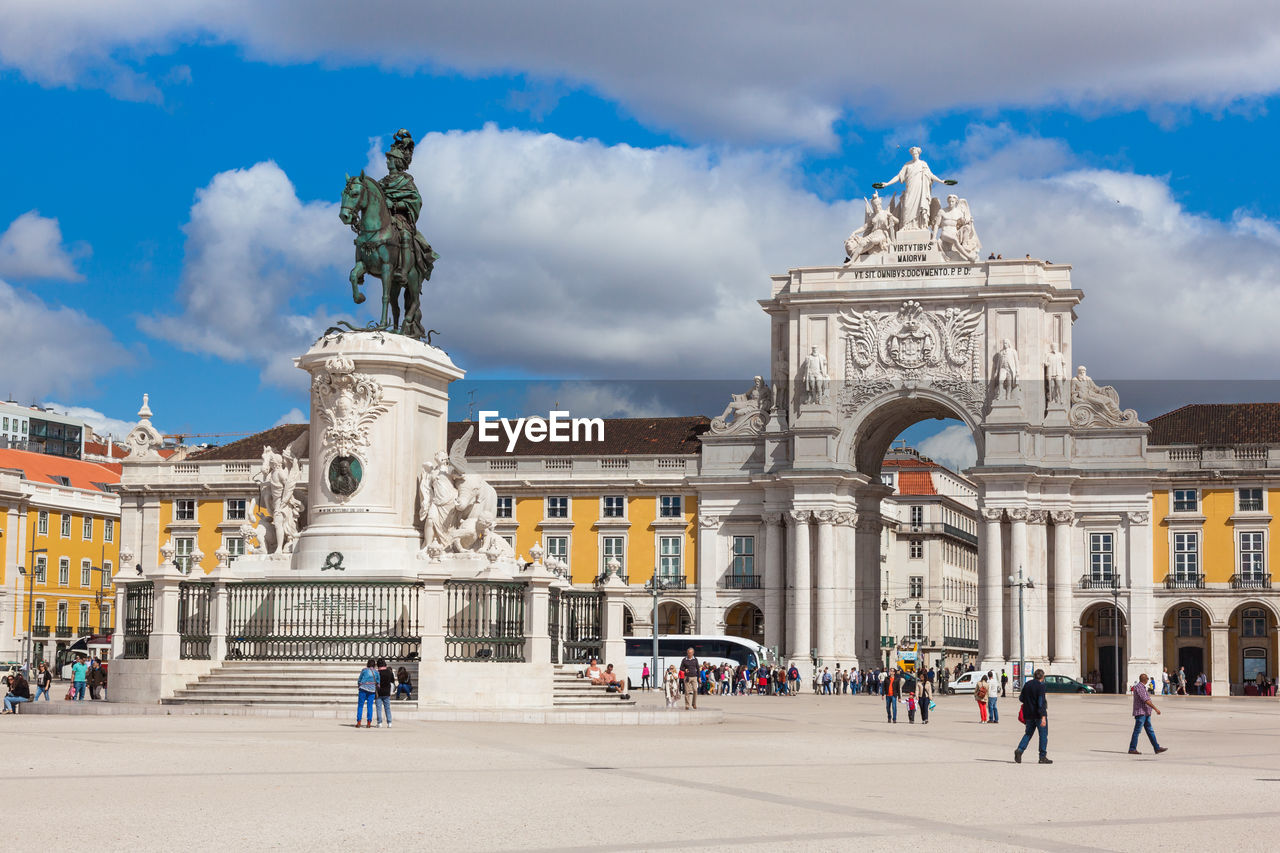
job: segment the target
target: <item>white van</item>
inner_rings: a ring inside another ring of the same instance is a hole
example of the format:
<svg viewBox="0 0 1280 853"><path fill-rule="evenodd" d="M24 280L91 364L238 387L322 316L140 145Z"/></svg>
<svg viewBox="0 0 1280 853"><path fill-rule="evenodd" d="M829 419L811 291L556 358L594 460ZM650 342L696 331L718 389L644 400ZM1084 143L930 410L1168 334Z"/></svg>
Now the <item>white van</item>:
<svg viewBox="0 0 1280 853"><path fill-rule="evenodd" d="M975 670L970 672L964 672L959 677L948 682L947 689L948 694L971 694L975 692L977 684L986 673L984 672Z"/></svg>

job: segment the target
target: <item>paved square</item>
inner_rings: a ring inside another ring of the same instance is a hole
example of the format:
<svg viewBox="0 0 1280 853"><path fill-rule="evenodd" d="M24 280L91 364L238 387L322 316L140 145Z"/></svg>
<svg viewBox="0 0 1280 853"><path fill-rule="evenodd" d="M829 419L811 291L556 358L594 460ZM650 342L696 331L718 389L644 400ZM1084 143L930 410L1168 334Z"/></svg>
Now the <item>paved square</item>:
<svg viewBox="0 0 1280 853"><path fill-rule="evenodd" d="M975 703L967 697L944 697L928 725L885 724L882 701L874 697L796 697L703 697L704 706L727 709L723 726L552 726L403 722L391 729L355 730L347 721L242 717L8 716L0 724L0 799L9 815L43 823L42 842L118 850L336 849L625 850L851 850L1271 850L1280 824L1280 705L1272 700L1165 698L1155 728L1170 752L1157 758L1143 739L1140 757L1126 755L1131 724L1128 698L1050 696L1050 766L1011 762L1019 731L1016 700L1002 700L1000 726L978 725Z"/></svg>

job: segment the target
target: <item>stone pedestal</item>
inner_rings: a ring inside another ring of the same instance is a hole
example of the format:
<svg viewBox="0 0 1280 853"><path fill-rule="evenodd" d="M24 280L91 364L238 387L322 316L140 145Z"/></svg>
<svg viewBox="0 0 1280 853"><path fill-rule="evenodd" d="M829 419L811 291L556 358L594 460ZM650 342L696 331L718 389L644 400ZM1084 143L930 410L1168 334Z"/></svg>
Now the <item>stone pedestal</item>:
<svg viewBox="0 0 1280 853"><path fill-rule="evenodd" d="M306 523L292 556L291 570L316 575L414 577L422 568L415 559L421 539L417 526L417 478L424 464L440 451L447 452L448 384L464 375L442 350L399 335L368 332L327 335L295 362L312 376L312 408L309 437L310 469ZM341 573L337 573L335 555L341 555Z"/></svg>

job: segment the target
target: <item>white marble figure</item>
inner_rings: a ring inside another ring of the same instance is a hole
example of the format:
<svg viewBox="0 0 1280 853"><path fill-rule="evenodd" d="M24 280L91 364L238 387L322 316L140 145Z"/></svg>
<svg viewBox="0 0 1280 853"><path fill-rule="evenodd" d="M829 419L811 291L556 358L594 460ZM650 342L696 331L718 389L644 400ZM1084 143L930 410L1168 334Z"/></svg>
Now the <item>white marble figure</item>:
<svg viewBox="0 0 1280 853"><path fill-rule="evenodd" d="M827 372L827 364L825 356L820 353L817 346L812 346L810 352L806 357L803 366L804 374L805 404L819 404L825 402L827 398L830 378Z"/></svg>
<svg viewBox="0 0 1280 853"><path fill-rule="evenodd" d="M475 427L471 428L452 445L448 455L438 452L430 463L425 464L419 478L419 519L423 524L423 551L470 552L488 555L492 561L500 557L513 557L514 553L508 543L494 532L497 515L497 493L480 474L471 471L464 455Z"/></svg>
<svg viewBox="0 0 1280 853"><path fill-rule="evenodd" d="M261 468L252 475L252 480L259 483L257 506L266 516L271 525L272 537L264 537L267 541L262 542L268 553L291 553L298 537L300 517L304 507L295 490L302 480L301 463L294 455L291 448L286 448L282 455L269 446L264 446Z"/></svg>
<svg viewBox="0 0 1280 853"><path fill-rule="evenodd" d="M944 180L933 174L926 162L920 159L921 149L914 146L909 149L911 161L905 164L896 176L888 182L873 184L875 189L883 189L896 183L902 183L903 191L896 205L891 206L891 211L897 217L899 229L929 229L932 195L932 184L943 183L950 186L955 184L955 180Z"/></svg>
<svg viewBox="0 0 1280 853"><path fill-rule="evenodd" d="M1120 409L1118 393L1113 386L1099 386L1087 375L1085 366L1080 365L1072 381L1069 421L1076 426L1125 426L1140 424L1136 411L1132 409Z"/></svg>
<svg viewBox="0 0 1280 853"><path fill-rule="evenodd" d="M849 236L844 245L846 256L844 263L848 265L861 257L872 253L889 251L895 238L898 222L897 217L883 208L882 200L877 191L869 200L864 199L865 205L864 223Z"/></svg>
<svg viewBox="0 0 1280 853"><path fill-rule="evenodd" d="M1064 391L1068 376L1068 367L1065 355L1058 351L1055 344L1050 342L1045 364L1047 383L1048 401L1052 403L1064 404L1066 400Z"/></svg>
<svg viewBox="0 0 1280 853"><path fill-rule="evenodd" d="M1002 339L1001 348L995 355L995 385L1001 396L1005 399L1012 399L1017 388L1019 379L1019 368L1018 355L1008 339Z"/></svg>
<svg viewBox="0 0 1280 853"><path fill-rule="evenodd" d="M722 414L711 421L710 430L713 434L734 434L752 431L758 432L763 425L764 415L770 405L770 396L768 387L761 376L755 376L751 390L743 394L734 394ZM733 420L728 419L732 414Z"/></svg>
<svg viewBox="0 0 1280 853"><path fill-rule="evenodd" d="M931 203L932 214L930 222L941 249L945 252L953 252L972 264L979 259L981 247L968 203L954 194L948 194L945 209L936 198Z"/></svg>

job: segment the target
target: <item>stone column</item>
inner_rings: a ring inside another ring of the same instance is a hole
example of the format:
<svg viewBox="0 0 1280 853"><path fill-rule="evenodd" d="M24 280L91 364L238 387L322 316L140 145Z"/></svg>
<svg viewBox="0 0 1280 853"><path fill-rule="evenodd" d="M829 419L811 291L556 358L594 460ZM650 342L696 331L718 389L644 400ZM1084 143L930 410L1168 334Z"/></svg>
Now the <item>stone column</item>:
<svg viewBox="0 0 1280 853"><path fill-rule="evenodd" d="M1003 601L1005 580L1002 568L1002 545L1001 526L1004 510L999 508L984 508L981 513L985 521L985 533L982 544L983 568L980 577L981 594L979 616L980 648L978 657L984 667L994 667L1004 664L1004 645L1003 626L1004 622Z"/></svg>
<svg viewBox="0 0 1280 853"><path fill-rule="evenodd" d="M615 671L626 672L626 651L624 637L624 601L629 587L616 574L610 574L607 580L598 587L604 595L602 621L602 664L614 663Z"/></svg>
<svg viewBox="0 0 1280 853"><path fill-rule="evenodd" d="M827 659L833 656L835 648L835 578L834 527L836 512L832 510L818 510L814 515L817 522L817 554L814 591L815 627L814 646L818 649L819 666L827 665Z"/></svg>
<svg viewBox="0 0 1280 853"><path fill-rule="evenodd" d="M1018 654L1020 631L1019 621L1021 617L1018 608L1017 590L1009 586L1008 577L1017 577L1021 568L1024 578L1031 577L1028 568L1028 536L1027 523L1030 517L1030 510L1025 507L1014 507L1007 510L1010 521L1010 543L1009 560L1006 571L1002 571L999 579L1007 595L1008 611L1004 631L1005 638L1004 653L1006 661L1014 659ZM1031 643L1027 642L1028 665L1031 665L1030 651ZM1029 641L1031 635L1029 623L1025 634ZM1024 603L1028 603L1027 598L1028 589L1024 594Z"/></svg>
<svg viewBox="0 0 1280 853"><path fill-rule="evenodd" d="M427 668L438 668L443 664L446 651L445 639L447 627L447 599L444 583L450 576L450 570L439 562L427 563L427 568L421 571L418 576L423 583L419 599L419 627L421 635L420 654L420 666L425 674L420 674L419 683L423 682Z"/></svg>
<svg viewBox="0 0 1280 853"><path fill-rule="evenodd" d="M1024 575L1033 581L1034 586L1025 590L1026 624L1026 654L1030 669L1047 666L1049 657L1049 590L1047 573L1048 557L1047 526L1048 513L1044 510L1035 509L1028 512L1027 523L1027 540L1024 559ZM1016 596L1016 589L1011 593Z"/></svg>
<svg viewBox="0 0 1280 853"><path fill-rule="evenodd" d="M549 588L555 578L542 563L534 563L526 575L528 583L525 599L526 603L525 626L525 661L531 663L543 664L551 661L551 640L549 632ZM613 575L609 580L618 580Z"/></svg>
<svg viewBox="0 0 1280 853"><path fill-rule="evenodd" d="M1127 646L1130 663L1129 671L1133 677L1144 671L1158 676L1160 668L1158 661L1161 656L1157 652L1153 581L1152 532L1149 513L1145 511L1127 512L1127 577L1130 590L1129 641Z"/></svg>
<svg viewBox="0 0 1280 853"><path fill-rule="evenodd" d="M1053 510L1051 514L1053 525L1054 570L1052 609L1053 639L1052 654L1055 670L1061 674L1073 674L1076 667L1076 648L1072 643L1072 629L1075 617L1073 599L1073 569L1070 550L1071 530L1074 514L1071 510Z"/></svg>
<svg viewBox="0 0 1280 853"><path fill-rule="evenodd" d="M834 603L835 659L844 666L850 666L858 659L860 618L857 609L858 597L854 593L858 568L855 529L858 518L858 512L847 511L835 513L835 578Z"/></svg>
<svg viewBox="0 0 1280 853"><path fill-rule="evenodd" d="M234 571L226 562L227 552L220 547L216 552L218 563L206 578L212 585L209 601L209 605L211 609L209 622L210 630L210 661L216 665L225 659L227 648L227 638L229 623L228 603L229 595L228 583L234 580Z"/></svg>
<svg viewBox="0 0 1280 853"><path fill-rule="evenodd" d="M783 532L780 526L782 522L782 512L766 512L762 514L761 533L764 561L764 592L765 646L776 649L780 655L784 646L785 636L783 632L786 576L782 544Z"/></svg>
<svg viewBox="0 0 1280 853"><path fill-rule="evenodd" d="M143 579L135 574L134 553L128 546L123 546L119 553L119 564L112 579L114 594L114 612L115 625L112 635L111 655L113 659L121 658L124 653L125 625L125 605L127 588L131 580L139 581Z"/></svg>
<svg viewBox="0 0 1280 853"><path fill-rule="evenodd" d="M719 617L716 586L721 572L718 547L720 520L718 516L699 514L698 519L698 530L695 599L695 634L723 634Z"/></svg>
<svg viewBox="0 0 1280 853"><path fill-rule="evenodd" d="M854 574L856 622L855 642L860 667L866 669L882 663L884 657L880 642L884 627L884 616L881 609L883 563L881 552L882 521L878 509L870 510L867 503L860 502L855 523L855 557Z"/></svg>
<svg viewBox="0 0 1280 853"><path fill-rule="evenodd" d="M149 640L148 659L153 661L176 662L180 656L180 641L178 621L179 611L179 584L186 580L186 576L173 566L172 561L167 561L154 568L148 577L153 583L153 624Z"/></svg>
<svg viewBox="0 0 1280 853"><path fill-rule="evenodd" d="M790 528L792 552L789 567L791 595L787 616L787 644L785 655L789 661L794 660L798 667L808 666L811 646L811 568L809 523L812 513L806 510L791 510L786 515Z"/></svg>
<svg viewBox="0 0 1280 853"><path fill-rule="evenodd" d="M1213 697L1226 697L1230 695L1230 683L1229 626L1225 624L1210 626L1211 642L1211 688ZM1188 682L1192 682L1195 676L1188 672Z"/></svg>

